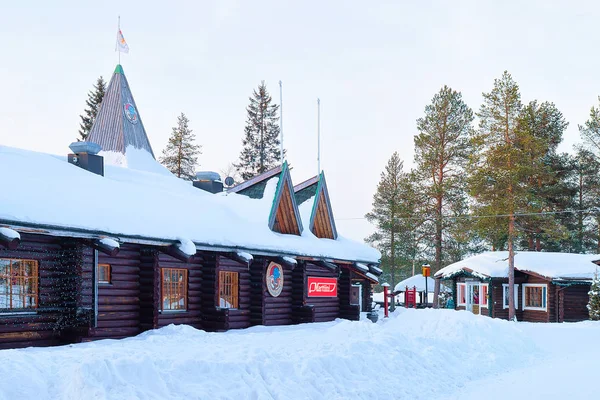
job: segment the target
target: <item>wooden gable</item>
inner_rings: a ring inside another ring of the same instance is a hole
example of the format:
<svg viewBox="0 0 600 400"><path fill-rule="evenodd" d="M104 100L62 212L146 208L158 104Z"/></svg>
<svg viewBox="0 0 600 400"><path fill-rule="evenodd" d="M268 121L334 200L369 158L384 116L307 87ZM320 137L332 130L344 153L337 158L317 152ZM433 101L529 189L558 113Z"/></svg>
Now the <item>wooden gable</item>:
<svg viewBox="0 0 600 400"><path fill-rule="evenodd" d="M337 232L331 206L324 173L318 175L298 185L294 188L297 201L301 204L309 199L314 197L309 229L316 237L320 238L337 239Z"/></svg>
<svg viewBox="0 0 600 400"><path fill-rule="evenodd" d="M286 161L283 165L278 184L269 219L269 228L277 233L300 235L303 229L302 224L294 194L294 190L291 179L287 162Z"/></svg>

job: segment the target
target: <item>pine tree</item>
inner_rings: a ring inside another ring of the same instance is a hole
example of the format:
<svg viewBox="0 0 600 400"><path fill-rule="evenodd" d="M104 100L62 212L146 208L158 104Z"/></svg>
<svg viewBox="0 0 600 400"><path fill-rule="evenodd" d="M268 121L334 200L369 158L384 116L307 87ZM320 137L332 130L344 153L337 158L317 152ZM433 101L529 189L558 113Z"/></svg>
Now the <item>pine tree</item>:
<svg viewBox="0 0 600 400"><path fill-rule="evenodd" d="M588 293L589 297L589 302L587 306L589 314L591 320L600 320L600 278L598 274L598 270L596 270L590 289Z"/></svg>
<svg viewBox="0 0 600 400"><path fill-rule="evenodd" d="M253 91L253 96L249 98L250 103L247 109L247 119L242 148L239 163L234 165L244 180L249 179L274 167L280 162L280 143L279 136L280 132L278 123L279 119L277 112L280 106L271 103L272 99L267 90L265 82L263 80L256 90Z"/></svg>
<svg viewBox="0 0 600 400"><path fill-rule="evenodd" d="M578 126L580 134L584 141L585 146L598 157L600 158L600 106L596 107L592 106L589 118L584 125L580 125ZM598 99L600 103L600 95Z"/></svg>
<svg viewBox="0 0 600 400"><path fill-rule="evenodd" d="M396 285L396 273L399 272L405 276L418 257L419 245L421 239L420 228L423 222L419 217L418 207L423 201L415 187L414 175L403 171L403 162L396 151L388 162L379 182L377 190L373 198L373 210L364 217L376 226L376 232L364 239L379 249L382 254L382 269L389 272L392 288ZM402 267L403 271L397 271L398 266Z"/></svg>
<svg viewBox="0 0 600 400"><path fill-rule="evenodd" d="M522 108L518 86L506 70L500 79L495 79L492 91L488 93L483 93L484 101L478 114L480 121L479 130L473 139L474 150L469 161L469 191L475 201L475 211L480 215L508 215L495 220L509 222L505 225L509 256L509 319L514 319L514 245L516 234L515 213L527 203L527 186L523 182L531 173L527 158L522 156L520 147L528 140L532 140L531 136L519 128L519 118Z"/></svg>
<svg viewBox="0 0 600 400"><path fill-rule="evenodd" d="M444 258L444 236L448 234L448 228L455 222L443 216L449 217L455 211L467 211L464 206L465 194L465 187L464 170L470 149L470 137L472 130L473 112L464 102L460 93L445 86L433 97L431 103L425 107L425 117L417 119L417 127L419 134L414 137L415 151L415 167L417 178L425 191L424 195L427 200L425 211L430 217L432 222L431 247L435 248L435 253L432 273L436 272L443 266Z"/></svg>
<svg viewBox="0 0 600 400"><path fill-rule="evenodd" d="M100 76L93 88L93 90L88 93L88 99L86 102L87 107L84 111L85 115L80 115L81 120L78 141L85 140L89 134L100 108L106 89L106 82L104 81L102 76Z"/></svg>
<svg viewBox="0 0 600 400"><path fill-rule="evenodd" d="M173 127L167 146L163 151L162 156L159 161L175 175L181 178L189 180L193 180L195 176L195 170L198 163L198 157L201 153L201 145L194 145L195 137L188 125L190 120L182 113L177 119L177 126Z"/></svg>
<svg viewBox="0 0 600 400"><path fill-rule="evenodd" d="M524 241L524 246L531 251L541 251L543 246L547 250L561 251L563 241L569 238L569 218L565 219L551 213L569 208L574 194L574 189L568 178L570 173L569 156L557 154L557 148L568 125L562 114L553 103L532 101L522 109L519 117L518 126L522 138L528 138L515 143L521 152L521 158L525 157L530 165L529 174L523 183L528 189L523 193L528 201L520 207L520 212L539 215L523 216L518 219L517 227L520 235Z"/></svg>
<svg viewBox="0 0 600 400"><path fill-rule="evenodd" d="M579 211L576 215L576 227L574 230L574 251L580 253L600 253L600 160L589 150L581 146L576 146L576 154L573 161L575 193L573 208Z"/></svg>

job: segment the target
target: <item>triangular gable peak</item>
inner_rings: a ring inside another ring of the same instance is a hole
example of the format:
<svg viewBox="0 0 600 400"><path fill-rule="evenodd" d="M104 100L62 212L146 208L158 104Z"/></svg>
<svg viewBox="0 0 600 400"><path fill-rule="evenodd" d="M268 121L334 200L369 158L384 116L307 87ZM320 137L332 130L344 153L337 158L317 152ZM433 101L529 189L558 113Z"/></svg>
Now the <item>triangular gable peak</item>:
<svg viewBox="0 0 600 400"><path fill-rule="evenodd" d="M140 159L140 149L143 156L144 152L155 161L155 157L142 122L140 115L121 65L117 65L108 86L95 121L86 140L100 145L103 151L99 154L104 155L106 162L131 167L128 152L136 152L134 163Z"/></svg>
<svg viewBox="0 0 600 400"><path fill-rule="evenodd" d="M295 195L298 204L301 204L314 196L309 229L314 235L320 238L337 239L338 236L324 173L322 171L321 174L310 179L294 187Z"/></svg>
<svg viewBox="0 0 600 400"><path fill-rule="evenodd" d="M259 175L241 183L227 190L228 193L235 193L247 196L251 198L258 199L262 199L264 194L265 189L268 181L273 178L280 175L283 169L282 164L276 167Z"/></svg>
<svg viewBox="0 0 600 400"><path fill-rule="evenodd" d="M294 190L287 162L284 162L278 183L269 218L269 228L277 233L300 235L303 229L302 223L294 194Z"/></svg>

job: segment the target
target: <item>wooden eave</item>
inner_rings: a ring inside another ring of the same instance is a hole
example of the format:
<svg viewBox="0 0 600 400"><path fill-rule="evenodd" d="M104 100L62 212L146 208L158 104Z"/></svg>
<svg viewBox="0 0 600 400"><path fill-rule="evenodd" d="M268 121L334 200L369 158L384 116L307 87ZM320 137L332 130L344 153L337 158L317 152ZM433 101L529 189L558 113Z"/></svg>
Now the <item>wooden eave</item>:
<svg viewBox="0 0 600 400"><path fill-rule="evenodd" d="M283 166L269 217L269 227L272 231L284 234L300 235L303 229L302 224L293 190L289 169L286 162Z"/></svg>
<svg viewBox="0 0 600 400"><path fill-rule="evenodd" d="M325 238L335 240L338 236L327 187L324 174L322 172L319 177L317 189L310 220L310 226L309 228L314 235L320 238Z"/></svg>

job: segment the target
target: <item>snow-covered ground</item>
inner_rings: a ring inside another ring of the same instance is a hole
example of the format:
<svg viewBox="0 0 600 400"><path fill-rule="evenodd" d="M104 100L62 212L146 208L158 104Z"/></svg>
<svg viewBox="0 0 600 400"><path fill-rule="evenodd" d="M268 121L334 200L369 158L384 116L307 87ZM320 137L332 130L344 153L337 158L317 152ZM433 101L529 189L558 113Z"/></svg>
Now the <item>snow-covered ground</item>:
<svg viewBox="0 0 600 400"><path fill-rule="evenodd" d="M208 333L185 326L171 326L120 341L108 340L66 347L0 351L0 399L341 399L545 399L566 396L571 399L596 398L595 385L600 355L600 323L552 324L513 323L451 310L401 310L388 319L373 325L370 321L353 322L347 321L272 328L260 327L224 333Z"/></svg>

